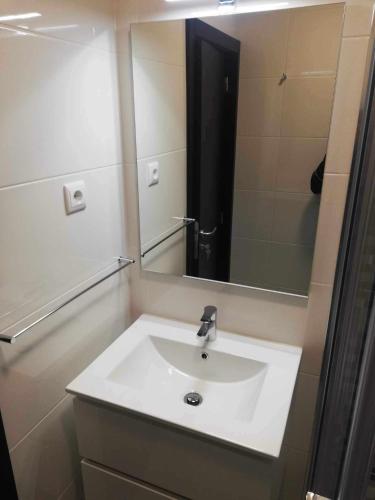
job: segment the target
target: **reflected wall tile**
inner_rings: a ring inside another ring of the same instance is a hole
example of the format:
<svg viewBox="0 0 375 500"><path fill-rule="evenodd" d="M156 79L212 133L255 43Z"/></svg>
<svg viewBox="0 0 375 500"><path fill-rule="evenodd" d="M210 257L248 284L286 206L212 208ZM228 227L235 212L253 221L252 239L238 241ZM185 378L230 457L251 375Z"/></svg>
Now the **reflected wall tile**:
<svg viewBox="0 0 375 500"><path fill-rule="evenodd" d="M306 9L295 9L291 11L291 17L290 30L288 44L288 52L286 73L290 76L297 76L330 75L335 76L340 45L344 8L342 4L329 6L305 8Z"/></svg>
<svg viewBox="0 0 375 500"><path fill-rule="evenodd" d="M269 243L264 241L245 239L247 238L238 238L234 237L231 242L231 254L230 277L230 281L234 283L239 283L243 285L256 286L263 288L267 288L267 283L265 280L267 276L268 262L268 255L267 248Z"/></svg>
<svg viewBox="0 0 375 500"><path fill-rule="evenodd" d="M273 12L242 14L236 18L237 36L241 42L241 51L240 78L249 78L276 77L280 78L285 68L285 63L287 48L288 28L290 12L281 10Z"/></svg>
<svg viewBox="0 0 375 500"><path fill-rule="evenodd" d="M179 224L173 217L184 217L186 214L186 150L170 153L145 160L138 160L138 180L140 211L140 229L142 246L145 247L156 239L162 234ZM159 162L159 183L149 187L149 162Z"/></svg>
<svg viewBox="0 0 375 500"><path fill-rule="evenodd" d="M240 79L239 88L239 102L240 104L238 112L238 135L263 136L274 136L278 137L280 133L282 94L282 87L278 85L279 79L263 79Z"/></svg>
<svg viewBox="0 0 375 500"><path fill-rule="evenodd" d="M133 59L133 70L135 86L136 128L137 154L138 158L144 158L164 153L180 150L186 148L186 98L185 71L183 67L168 65L145 59ZM158 118L151 121L150 116Z"/></svg>
<svg viewBox="0 0 375 500"><path fill-rule="evenodd" d="M315 236L319 210L320 197L316 195L295 193L276 193L274 203L275 203L272 233L272 240L276 242L313 246L315 240Z"/></svg>
<svg viewBox="0 0 375 500"><path fill-rule="evenodd" d="M288 138L282 137L280 141L279 155L277 169L277 174L276 189L279 191L294 192L311 194L311 190L310 183L312 174L324 158L326 153L328 140L318 138Z"/></svg>
<svg viewBox="0 0 375 500"><path fill-rule="evenodd" d="M241 190L234 193L233 219L233 223L232 233L233 237L239 237L266 240L270 238L271 234L273 218L274 196L274 192L264 191L245 191Z"/></svg>
<svg viewBox="0 0 375 500"><path fill-rule="evenodd" d="M184 67L186 63L185 44L185 21L171 21L169 22L139 23L132 26L132 43L133 57L148 59L163 63L182 66Z"/></svg>
<svg viewBox="0 0 375 500"><path fill-rule="evenodd" d="M311 271L311 266L313 254L313 247L297 245L276 243L271 243L268 248L269 254L269 267L268 269L270 282L273 287L294 293L298 293L306 295L309 287Z"/></svg>
<svg viewBox="0 0 375 500"><path fill-rule="evenodd" d="M259 137L237 136L235 176L235 189L250 190L263 190L270 191L275 189L276 168L279 148L279 138L271 137Z"/></svg>
<svg viewBox="0 0 375 500"><path fill-rule="evenodd" d="M331 117L331 113L335 80L333 77L316 77L314 78L289 78L285 83L285 92L283 102L283 107L281 135L285 137L318 137L323 138L328 136Z"/></svg>

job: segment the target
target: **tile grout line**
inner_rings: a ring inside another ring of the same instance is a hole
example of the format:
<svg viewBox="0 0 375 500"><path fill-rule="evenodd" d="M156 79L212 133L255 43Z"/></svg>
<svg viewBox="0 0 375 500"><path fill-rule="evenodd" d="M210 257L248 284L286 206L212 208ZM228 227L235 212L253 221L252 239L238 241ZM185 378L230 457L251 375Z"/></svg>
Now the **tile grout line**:
<svg viewBox="0 0 375 500"><path fill-rule="evenodd" d="M16 448L36 430L54 411L66 400L71 397L69 394L65 394L67 395L64 395L62 399L61 399L44 415L42 419L31 428L18 442L9 449L10 454L14 452Z"/></svg>
<svg viewBox="0 0 375 500"><path fill-rule="evenodd" d="M22 187L34 184L45 182L56 179L62 179L62 178L74 175L79 175L87 173L91 173L96 171L101 170L112 168L118 168L123 166L123 163L119 162L118 163L110 164L104 166L100 166L81 170L68 172L63 174L58 174L33 180L22 182L1 186L0 187L0 191L5 190L10 190L10 189Z"/></svg>
<svg viewBox="0 0 375 500"><path fill-rule="evenodd" d="M97 50L103 53L114 55L117 54L117 45L116 41L114 42L115 50L110 50L97 46L91 42L87 42L87 43L69 39L62 38L46 34L40 31L36 31L31 29L27 29L14 25L9 24L2 22L0 25L0 29L11 31L15 33L20 33L31 36L43 38L43 39L56 41ZM115 40L116 38L116 32L114 28L113 32Z"/></svg>

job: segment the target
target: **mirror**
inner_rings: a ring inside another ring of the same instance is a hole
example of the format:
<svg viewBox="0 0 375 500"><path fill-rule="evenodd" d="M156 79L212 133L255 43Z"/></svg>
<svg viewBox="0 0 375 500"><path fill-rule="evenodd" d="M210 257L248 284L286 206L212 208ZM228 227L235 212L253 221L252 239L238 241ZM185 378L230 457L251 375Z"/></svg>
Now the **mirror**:
<svg viewBox="0 0 375 500"><path fill-rule="evenodd" d="M308 294L334 90L343 16L343 4L182 20L134 24L132 28L132 47L142 265L144 270L220 281L302 295Z"/></svg>

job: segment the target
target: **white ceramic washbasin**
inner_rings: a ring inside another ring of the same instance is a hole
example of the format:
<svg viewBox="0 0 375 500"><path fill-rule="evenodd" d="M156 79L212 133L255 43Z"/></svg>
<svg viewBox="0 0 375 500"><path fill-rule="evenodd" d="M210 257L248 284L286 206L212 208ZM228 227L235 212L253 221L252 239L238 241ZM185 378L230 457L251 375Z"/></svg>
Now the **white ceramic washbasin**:
<svg viewBox="0 0 375 500"><path fill-rule="evenodd" d="M255 339L218 330L216 341L206 343L196 336L198 326L147 315L143 315L111 345L66 388L70 393L131 410L241 446L272 457L279 456L301 355L300 348ZM198 392L203 400L197 407L187 404L183 398L189 392Z"/></svg>

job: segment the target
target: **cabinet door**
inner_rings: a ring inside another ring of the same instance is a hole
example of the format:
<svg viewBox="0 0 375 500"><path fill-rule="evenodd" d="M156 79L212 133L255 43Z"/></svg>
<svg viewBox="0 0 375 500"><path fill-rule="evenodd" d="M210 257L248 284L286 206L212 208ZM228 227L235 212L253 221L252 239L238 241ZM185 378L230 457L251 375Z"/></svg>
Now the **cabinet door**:
<svg viewBox="0 0 375 500"><path fill-rule="evenodd" d="M182 497L173 496L168 493L162 492L122 475L86 461L82 460L81 465L84 487L85 499L88 500L177 500Z"/></svg>

